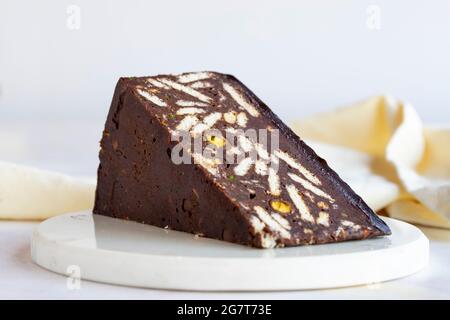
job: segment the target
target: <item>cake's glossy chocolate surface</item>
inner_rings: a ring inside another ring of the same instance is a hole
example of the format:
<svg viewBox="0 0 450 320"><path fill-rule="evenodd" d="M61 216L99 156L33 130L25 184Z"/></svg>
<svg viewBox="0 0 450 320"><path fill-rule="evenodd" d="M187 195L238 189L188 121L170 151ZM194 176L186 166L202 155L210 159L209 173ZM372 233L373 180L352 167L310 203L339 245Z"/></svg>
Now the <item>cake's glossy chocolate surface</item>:
<svg viewBox="0 0 450 320"><path fill-rule="evenodd" d="M363 239L390 234L389 228L339 176L298 137L260 100L247 88L233 76L210 72L199 72L174 75L120 79L117 85L101 142L100 163L94 213L189 232L203 236L263 248L267 248ZM184 131L192 137L201 137L208 146L197 151L193 146L183 155L192 160L192 164L174 164L172 151L179 146L172 136ZM278 147L273 149L241 133L249 129L261 129L273 139L272 133L279 132ZM229 157L222 162L204 155L205 150L210 147L217 153L220 149ZM225 148L230 141L228 134L235 136L236 147ZM215 129L219 134L209 134ZM234 156L238 162L230 161Z"/></svg>

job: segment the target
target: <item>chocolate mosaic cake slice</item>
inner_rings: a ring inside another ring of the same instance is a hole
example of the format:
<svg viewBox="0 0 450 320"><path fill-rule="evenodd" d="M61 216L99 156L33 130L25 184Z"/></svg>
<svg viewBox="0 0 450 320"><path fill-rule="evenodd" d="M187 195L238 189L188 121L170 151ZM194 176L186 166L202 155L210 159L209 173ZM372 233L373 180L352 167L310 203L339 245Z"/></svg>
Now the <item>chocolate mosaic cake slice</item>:
<svg viewBox="0 0 450 320"><path fill-rule="evenodd" d="M262 248L267 248L325 243L371 238L390 234L389 228L339 176L296 135L259 99L233 76L212 72L198 72L178 75L162 75L151 77L121 78L117 85L101 142L100 161L94 213L192 233L202 236Z"/></svg>

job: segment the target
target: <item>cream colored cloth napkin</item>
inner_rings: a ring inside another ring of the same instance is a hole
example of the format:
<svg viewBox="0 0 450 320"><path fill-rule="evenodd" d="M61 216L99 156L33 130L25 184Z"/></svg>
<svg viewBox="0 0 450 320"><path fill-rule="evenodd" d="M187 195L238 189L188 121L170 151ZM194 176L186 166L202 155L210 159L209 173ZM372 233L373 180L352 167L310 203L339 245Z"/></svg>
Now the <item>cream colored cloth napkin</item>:
<svg viewBox="0 0 450 320"><path fill-rule="evenodd" d="M77 211L92 208L94 200L95 182L83 179L79 179L56 173L36 169L5 162L0 162L0 219L35 220L41 220L58 214Z"/></svg>
<svg viewBox="0 0 450 320"><path fill-rule="evenodd" d="M420 224L437 227L450 228L450 127L425 127L412 106L388 97L380 96L350 106L302 120L295 121L292 125L294 131L310 143L319 155L326 159L330 166L337 171L346 182L376 211L383 209L392 217Z"/></svg>

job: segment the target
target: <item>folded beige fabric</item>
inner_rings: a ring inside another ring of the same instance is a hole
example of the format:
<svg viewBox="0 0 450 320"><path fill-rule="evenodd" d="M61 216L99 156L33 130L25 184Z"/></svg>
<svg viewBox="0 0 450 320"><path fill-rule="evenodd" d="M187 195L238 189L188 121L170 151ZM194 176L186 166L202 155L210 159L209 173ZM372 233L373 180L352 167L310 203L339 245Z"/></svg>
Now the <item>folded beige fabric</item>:
<svg viewBox="0 0 450 320"><path fill-rule="evenodd" d="M425 127L413 107L388 97L380 96L337 110L294 122L292 128L315 148L318 154L325 158L328 162L362 197L374 210L384 209L392 217L420 224L437 227L450 228L450 127Z"/></svg>
<svg viewBox="0 0 450 320"><path fill-rule="evenodd" d="M74 178L60 174L36 169L5 162L0 162L0 219L37 220L41 220L58 214L77 211L87 209L91 209L93 205L95 188L95 182L83 179Z"/></svg>

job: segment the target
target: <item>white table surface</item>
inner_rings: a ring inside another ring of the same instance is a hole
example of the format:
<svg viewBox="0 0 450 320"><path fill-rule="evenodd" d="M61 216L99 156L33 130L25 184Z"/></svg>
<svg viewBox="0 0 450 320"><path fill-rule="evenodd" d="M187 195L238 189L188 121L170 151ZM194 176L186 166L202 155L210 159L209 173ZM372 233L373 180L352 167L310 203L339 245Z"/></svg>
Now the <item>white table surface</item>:
<svg viewBox="0 0 450 320"><path fill-rule="evenodd" d="M308 291L223 293L217 292L192 292L142 289L109 285L86 281L82 281L80 290L69 290L67 286L67 278L43 269L33 263L30 257L30 235L37 222L26 222L4 221L0 223L0 299L150 299L450 299L450 231L430 228L421 228L430 240L430 265L422 271L416 274L405 278L384 283L365 286L328 290L314 290Z"/></svg>
<svg viewBox="0 0 450 320"><path fill-rule="evenodd" d="M328 290L273 292L248 292L244 293L194 292L157 290L123 287L83 281L79 290L68 290L66 277L45 270L33 263L30 256L30 239L32 231L38 222L0 221L0 299L170 299L450 299L450 230L423 227L421 229L430 240L430 264L426 269L414 275L401 279L374 285ZM51 169L76 175L94 176L97 164L98 140L104 121L97 120L90 123L56 121L47 125L30 121L21 121L20 124L0 120L0 155L2 160L32 165L40 168Z"/></svg>

